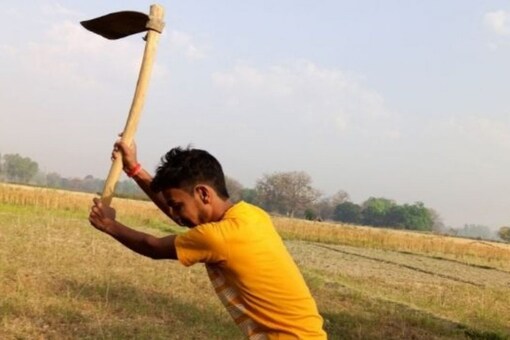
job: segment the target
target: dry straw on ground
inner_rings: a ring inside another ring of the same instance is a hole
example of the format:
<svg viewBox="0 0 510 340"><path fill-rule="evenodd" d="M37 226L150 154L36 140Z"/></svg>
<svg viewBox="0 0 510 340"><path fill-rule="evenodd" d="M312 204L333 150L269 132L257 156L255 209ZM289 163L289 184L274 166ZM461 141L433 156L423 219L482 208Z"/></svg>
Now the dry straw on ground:
<svg viewBox="0 0 510 340"><path fill-rule="evenodd" d="M501 243L492 242L397 230L317 222L279 217L275 217L274 222L280 232L285 238L355 246L406 252L419 253L465 261L470 263L510 270L510 245ZM49 209L74 212L86 212L91 205L93 194L78 193L52 189L38 188L29 188L22 186L0 184L0 203L21 206L32 206L41 209ZM119 216L131 218L149 225L168 224L168 220L151 202L122 199L115 199L113 205L118 211Z"/></svg>
<svg viewBox="0 0 510 340"><path fill-rule="evenodd" d="M153 261L136 255L89 225L87 218L94 195L55 190L0 184L0 339L74 339L81 338L136 339L242 339L215 295L201 266L185 268L173 261ZM317 302L330 338L367 339L507 339L504 334L510 334L510 247L504 244L392 230L313 222L275 217L275 223L306 279ZM174 226L149 202L115 199L114 204L121 221L140 230L159 235L182 230Z"/></svg>
<svg viewBox="0 0 510 340"><path fill-rule="evenodd" d="M503 269L510 270L510 245L501 243L467 239L438 235L396 230L347 225L331 224L320 222L316 222L278 217L275 221L276 226L283 235L289 238L329 243L390 250L404 252L420 253L432 256L437 256L469 262L475 264L492 266Z"/></svg>

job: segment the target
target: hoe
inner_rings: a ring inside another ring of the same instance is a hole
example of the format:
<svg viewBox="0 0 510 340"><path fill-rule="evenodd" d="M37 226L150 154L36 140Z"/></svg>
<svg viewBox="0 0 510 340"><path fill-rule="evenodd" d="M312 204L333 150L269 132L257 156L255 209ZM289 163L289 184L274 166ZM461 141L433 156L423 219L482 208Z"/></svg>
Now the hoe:
<svg viewBox="0 0 510 340"><path fill-rule="evenodd" d="M122 11L109 14L93 19L80 22L86 29L103 37L109 39L114 40L126 37L135 34L147 31L145 39L146 43L138 79L133 100L123 132L120 139L128 145L132 144L146 96L147 89L153 64L159 37L164 27L163 19L164 15L163 7L159 5L151 5L149 15L143 13L131 11ZM114 193L116 184L122 170L122 162L121 157L117 157L111 166L108 176L106 180L101 199L104 205L110 206Z"/></svg>

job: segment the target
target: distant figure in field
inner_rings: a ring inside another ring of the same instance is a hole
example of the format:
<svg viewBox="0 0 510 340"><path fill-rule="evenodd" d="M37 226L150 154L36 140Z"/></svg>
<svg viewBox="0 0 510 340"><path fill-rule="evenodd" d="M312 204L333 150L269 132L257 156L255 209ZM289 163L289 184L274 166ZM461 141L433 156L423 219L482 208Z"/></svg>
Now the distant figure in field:
<svg viewBox="0 0 510 340"><path fill-rule="evenodd" d="M299 270L276 231L268 214L259 208L244 202L233 204L229 198L221 165L213 156L204 150L175 148L165 155L153 178L137 163L136 149L117 141L112 158L121 155L125 172L136 181L158 207L175 222L190 229L183 234L167 236L160 238L134 230L116 221L114 209L104 206L96 197L88 220L95 228L108 234L133 251L155 259L178 259L185 267L200 262L205 264L208 275L218 296L245 336L250 339L326 339L326 333L322 330L323 321L317 310L316 304Z"/></svg>

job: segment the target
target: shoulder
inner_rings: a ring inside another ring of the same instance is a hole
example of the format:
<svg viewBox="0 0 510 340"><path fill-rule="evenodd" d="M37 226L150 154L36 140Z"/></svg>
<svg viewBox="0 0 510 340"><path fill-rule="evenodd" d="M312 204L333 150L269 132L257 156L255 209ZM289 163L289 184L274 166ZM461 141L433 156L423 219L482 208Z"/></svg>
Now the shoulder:
<svg viewBox="0 0 510 340"><path fill-rule="evenodd" d="M241 230L245 230L246 226L259 226L272 224L270 217L264 210L254 205L241 201L232 206L225 214L221 220L217 222L208 223L197 226L176 237L176 243L180 245L184 243L195 242L212 247L220 245L230 240L233 234L238 234Z"/></svg>
<svg viewBox="0 0 510 340"><path fill-rule="evenodd" d="M210 223L200 225L192 228L181 234L176 237L176 241L181 242L187 240L200 241L206 243L211 243L211 244L219 242L221 238L221 234L218 227L222 224L223 220L222 222Z"/></svg>
<svg viewBox="0 0 510 340"><path fill-rule="evenodd" d="M259 207L249 203L241 201L234 205L231 209L229 209L225 215L224 220L232 219L270 219L269 214Z"/></svg>

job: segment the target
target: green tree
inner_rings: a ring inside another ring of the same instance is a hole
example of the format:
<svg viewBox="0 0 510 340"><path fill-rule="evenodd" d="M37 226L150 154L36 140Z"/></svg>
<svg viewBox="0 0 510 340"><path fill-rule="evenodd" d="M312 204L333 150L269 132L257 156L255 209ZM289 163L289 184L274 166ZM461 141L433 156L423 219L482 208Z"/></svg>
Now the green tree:
<svg viewBox="0 0 510 340"><path fill-rule="evenodd" d="M32 177L36 175L38 171L39 167L37 162L33 161L27 157L23 157L18 154L7 154L3 156L4 162L5 172L7 176L8 180L24 183L28 183Z"/></svg>
<svg viewBox="0 0 510 340"><path fill-rule="evenodd" d="M510 227L506 226L504 226L500 228L498 232L498 236L503 240L507 242L510 242Z"/></svg>
<svg viewBox="0 0 510 340"><path fill-rule="evenodd" d="M385 222L386 226L404 229L428 231L432 229L434 222L433 217L428 209L424 205L422 202L418 202L412 205L407 204L401 205L395 205L390 207L386 215Z"/></svg>
<svg viewBox="0 0 510 340"><path fill-rule="evenodd" d="M360 224L362 219L361 208L362 207L357 204L348 201L339 204L335 207L334 211L333 218L336 221L347 223L356 224Z"/></svg>
<svg viewBox="0 0 510 340"><path fill-rule="evenodd" d="M412 205L404 205L407 211L407 219L404 225L406 229L418 230L423 231L432 231L434 224L434 220L432 215L429 209L421 202L417 202Z"/></svg>
<svg viewBox="0 0 510 340"><path fill-rule="evenodd" d="M362 204L362 223L366 225L377 226L387 226L387 215L392 207L396 206L395 201L384 198L379 198L371 197Z"/></svg>
<svg viewBox="0 0 510 340"><path fill-rule="evenodd" d="M312 208L308 208L304 211L304 215L305 219L311 221L317 219L317 215L313 209Z"/></svg>

